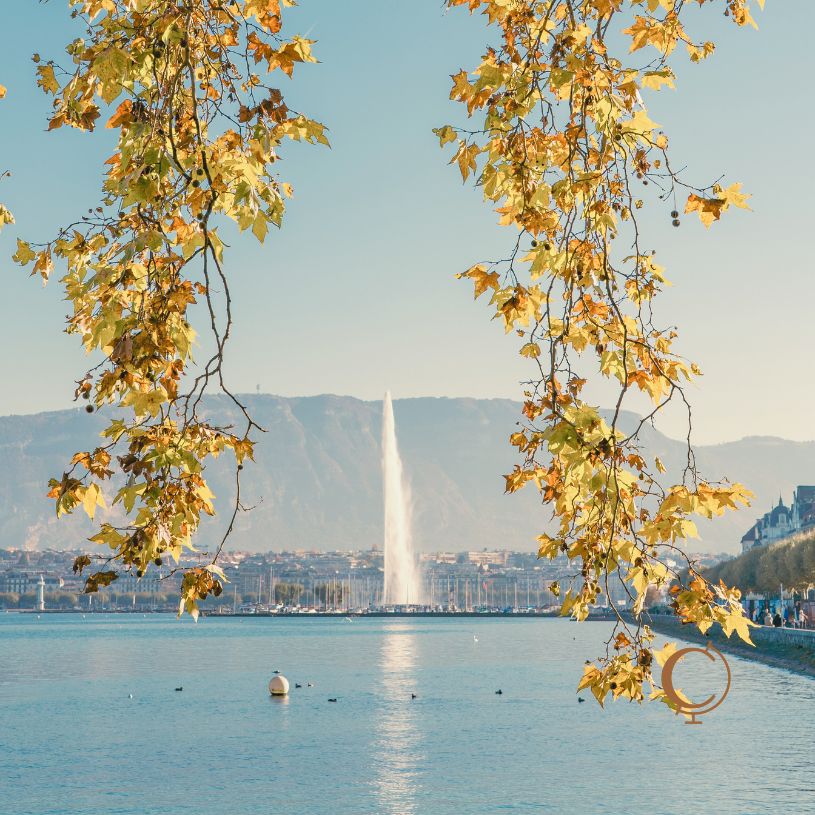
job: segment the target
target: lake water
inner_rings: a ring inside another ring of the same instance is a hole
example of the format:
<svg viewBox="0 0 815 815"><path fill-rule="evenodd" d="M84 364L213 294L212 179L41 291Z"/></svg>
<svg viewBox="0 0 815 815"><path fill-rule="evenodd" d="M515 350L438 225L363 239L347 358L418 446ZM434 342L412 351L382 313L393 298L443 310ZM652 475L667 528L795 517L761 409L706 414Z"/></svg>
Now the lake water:
<svg viewBox="0 0 815 815"><path fill-rule="evenodd" d="M329 619L207 618L196 624L169 616L0 614L0 815L484 815L496 813L563 813L621 815L815 813L815 681L731 657L733 681L730 697L699 726L690 728L660 705L577 703L575 689L585 659L599 654L610 625L539 619ZM266 687L276 667L290 679L289 699L271 699Z"/></svg>

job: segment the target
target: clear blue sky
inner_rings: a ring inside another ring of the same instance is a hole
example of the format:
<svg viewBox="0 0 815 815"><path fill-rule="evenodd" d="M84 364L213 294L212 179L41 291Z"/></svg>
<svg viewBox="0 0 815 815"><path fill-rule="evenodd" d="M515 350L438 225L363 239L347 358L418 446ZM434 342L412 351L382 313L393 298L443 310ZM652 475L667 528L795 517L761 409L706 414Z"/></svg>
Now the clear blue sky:
<svg viewBox="0 0 815 815"><path fill-rule="evenodd" d="M519 398L526 367L515 346L454 274L479 260L505 256L512 234L495 226L495 216L447 163L430 128L461 118L448 98L451 72L475 65L489 36L480 20L461 10L445 13L440 0L305 0L287 15L286 30L316 38L320 65L303 67L282 84L290 105L328 124L333 149L286 147L281 172L296 188L283 229L259 248L249 236L235 242L227 257L235 295L236 327L229 357L229 381L236 390L299 395L331 392L375 400L389 387L396 397L435 395ZM813 230L811 77L815 71L811 34L815 27L815 4L809 0L769 0L757 32L732 27L717 9L691 11L719 46L709 63L691 67L680 54L679 87L649 99L651 116L670 133L674 164L688 164L693 180L708 181L722 173L752 193L753 213L736 212L709 231L687 217L678 231L671 228L664 206L648 219L650 239L675 286L659 300L658 316L681 327L681 352L699 363L706 375L692 391L697 441L712 442L759 434L815 439L810 419L815 398L813 370L815 281L808 243ZM19 222L1 237L0 414L34 412L67 406L86 361L77 340L62 333L66 308L56 279L45 289L9 261L15 236L44 239L97 202L102 159L108 155L110 133L44 132L48 102L35 87L31 53L60 57L65 43L80 33L67 16L65 0L18 0L6 10L0 40L0 80L10 91L0 107L0 164L15 174L0 184L0 199L13 210ZM679 421L669 417L661 429L680 434ZM592 395L600 403L607 395L600 389Z"/></svg>

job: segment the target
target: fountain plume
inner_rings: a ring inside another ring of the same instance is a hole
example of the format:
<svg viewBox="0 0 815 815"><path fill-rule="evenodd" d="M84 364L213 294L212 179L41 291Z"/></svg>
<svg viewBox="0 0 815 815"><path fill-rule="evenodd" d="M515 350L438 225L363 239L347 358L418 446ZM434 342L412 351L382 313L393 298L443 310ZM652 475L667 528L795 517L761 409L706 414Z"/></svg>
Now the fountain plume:
<svg viewBox="0 0 815 815"><path fill-rule="evenodd" d="M383 433L382 437L384 494L384 601L386 605L420 604L422 600L420 575L413 550L411 519L410 491L404 475L402 463L398 448L391 396L389 390L385 395L383 406Z"/></svg>

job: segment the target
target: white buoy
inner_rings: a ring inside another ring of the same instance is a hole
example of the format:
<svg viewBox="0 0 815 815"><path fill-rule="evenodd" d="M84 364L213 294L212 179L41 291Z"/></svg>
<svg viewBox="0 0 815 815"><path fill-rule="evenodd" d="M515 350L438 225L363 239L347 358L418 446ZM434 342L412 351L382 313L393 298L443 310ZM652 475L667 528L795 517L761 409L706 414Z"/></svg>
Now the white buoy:
<svg viewBox="0 0 815 815"><path fill-rule="evenodd" d="M283 676L279 674L274 676L269 683L269 691L272 696L284 696L288 694L289 688L289 681Z"/></svg>

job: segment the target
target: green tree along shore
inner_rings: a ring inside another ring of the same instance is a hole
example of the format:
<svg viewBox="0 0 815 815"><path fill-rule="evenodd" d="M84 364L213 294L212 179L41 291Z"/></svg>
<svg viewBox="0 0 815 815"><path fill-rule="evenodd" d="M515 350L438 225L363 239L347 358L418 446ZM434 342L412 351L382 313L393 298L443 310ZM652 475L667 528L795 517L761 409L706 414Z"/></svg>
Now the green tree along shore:
<svg viewBox="0 0 815 815"><path fill-rule="evenodd" d="M731 560L720 563L704 572L705 578L716 584L720 579L729 585L736 585L744 591L777 592L782 583L785 589L806 593L808 589L815 586L815 533L810 532L771 545L755 548Z"/></svg>

